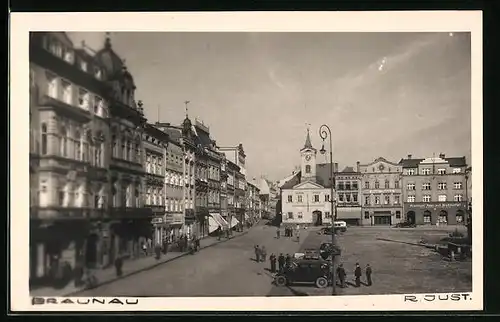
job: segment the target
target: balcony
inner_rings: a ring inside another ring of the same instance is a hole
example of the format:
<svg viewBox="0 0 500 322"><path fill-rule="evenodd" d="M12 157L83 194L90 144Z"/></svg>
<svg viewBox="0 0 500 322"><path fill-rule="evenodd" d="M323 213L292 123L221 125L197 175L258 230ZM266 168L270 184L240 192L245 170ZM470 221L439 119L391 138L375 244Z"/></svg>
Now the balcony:
<svg viewBox="0 0 500 322"><path fill-rule="evenodd" d="M40 99L39 104L41 110L56 110L57 114L64 115L73 119L81 121L90 121L92 118L90 111L67 103L58 99L47 95L43 95Z"/></svg>
<svg viewBox="0 0 500 322"><path fill-rule="evenodd" d="M79 220L98 219L102 219L106 213L106 209L101 208L99 209L87 207L86 208L68 207L30 207L30 215L31 219L46 220Z"/></svg>

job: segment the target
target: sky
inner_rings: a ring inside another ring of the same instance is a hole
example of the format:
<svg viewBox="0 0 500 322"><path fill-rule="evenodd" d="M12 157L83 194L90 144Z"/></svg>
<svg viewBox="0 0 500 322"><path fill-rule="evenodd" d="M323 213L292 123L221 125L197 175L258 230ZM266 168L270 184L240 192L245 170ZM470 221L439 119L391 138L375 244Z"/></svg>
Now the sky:
<svg viewBox="0 0 500 322"><path fill-rule="evenodd" d="M274 181L289 175L300 162L300 152L309 126L313 146L319 150L322 144L318 131L322 123L331 127L333 142L333 159L341 167L354 166L356 162L368 163L379 157L395 162L411 153L415 157L431 157L445 152L446 156L466 156L470 165L471 147L471 53L469 33L284 33L113 32L110 36L113 48L126 64L137 86L136 99L144 102L145 113L150 122L162 121L180 125L185 116L184 101L189 100L189 115L191 119L198 118L210 127L211 136L219 146L235 146L242 142L247 156L246 162L249 178L265 176ZM104 44L105 33L69 32L69 37L78 45L83 39L87 45L98 51ZM330 161L318 153L317 163Z"/></svg>

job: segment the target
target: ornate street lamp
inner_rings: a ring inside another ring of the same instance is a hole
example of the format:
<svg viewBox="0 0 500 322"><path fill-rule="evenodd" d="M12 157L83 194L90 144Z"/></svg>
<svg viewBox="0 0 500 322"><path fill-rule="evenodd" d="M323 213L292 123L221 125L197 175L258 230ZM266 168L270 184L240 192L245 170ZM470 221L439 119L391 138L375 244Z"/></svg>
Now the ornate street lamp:
<svg viewBox="0 0 500 322"><path fill-rule="evenodd" d="M320 150L321 155L326 153L324 144L327 137L329 138L330 146L329 155L330 153L330 192L331 220L331 225L332 247L334 251L336 247L335 229L334 224L337 216L336 211L336 207L334 207L334 189L335 181L333 169L332 139L331 130L327 125L323 124L319 129L319 134L323 142L322 147ZM332 295L336 295L336 283L335 260L335 255L332 251L331 258L332 284Z"/></svg>

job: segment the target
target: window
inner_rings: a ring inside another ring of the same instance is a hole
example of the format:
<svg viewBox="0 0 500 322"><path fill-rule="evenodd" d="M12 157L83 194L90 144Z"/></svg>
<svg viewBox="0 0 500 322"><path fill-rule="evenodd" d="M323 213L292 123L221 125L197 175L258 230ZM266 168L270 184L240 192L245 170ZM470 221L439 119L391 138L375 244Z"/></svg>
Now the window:
<svg viewBox="0 0 500 322"><path fill-rule="evenodd" d="M446 211L442 210L439 214L438 222L439 221L441 223L447 223L448 215Z"/></svg>
<svg viewBox="0 0 500 322"><path fill-rule="evenodd" d="M80 161L82 156L81 145L81 137L80 132L77 131L75 134L75 139L74 137L75 143L75 147L74 151L75 155L74 157L75 159Z"/></svg>
<svg viewBox="0 0 500 322"><path fill-rule="evenodd" d="M347 191L351 190L351 186L350 182L346 182L345 185L345 190L349 190Z"/></svg>
<svg viewBox="0 0 500 322"><path fill-rule="evenodd" d="M453 168L452 173L455 174L461 173L461 168Z"/></svg>
<svg viewBox="0 0 500 322"><path fill-rule="evenodd" d="M400 197L399 195L395 195L394 198L394 203L395 205L400 204Z"/></svg>
<svg viewBox="0 0 500 322"><path fill-rule="evenodd" d="M325 194L325 202L329 202L330 200L330 196L327 194Z"/></svg>
<svg viewBox="0 0 500 322"><path fill-rule="evenodd" d="M429 168L426 168L422 169L421 173L423 174L421 175L430 175L431 169Z"/></svg>
<svg viewBox="0 0 500 322"><path fill-rule="evenodd" d="M447 196L443 194L438 196L438 201L441 202L446 202L447 200Z"/></svg>
<svg viewBox="0 0 500 322"><path fill-rule="evenodd" d="M102 72L100 68L96 66L94 68L94 73L95 77L99 80L101 80L102 76Z"/></svg>
<svg viewBox="0 0 500 322"><path fill-rule="evenodd" d="M97 166L101 166L103 165L102 160L102 154L104 143L105 142L96 142L95 151L95 165Z"/></svg>
<svg viewBox="0 0 500 322"><path fill-rule="evenodd" d="M415 190L415 183L408 183L407 186L407 190Z"/></svg>
<svg viewBox="0 0 500 322"><path fill-rule="evenodd" d="M431 213L429 211L425 211L423 217L423 219L424 223L429 224L431 223Z"/></svg>
<svg viewBox="0 0 500 322"><path fill-rule="evenodd" d="M423 183L422 186L422 190L431 190L431 184L429 183Z"/></svg>
<svg viewBox="0 0 500 322"><path fill-rule="evenodd" d="M389 181L387 179L385 182L385 189L389 189L390 187Z"/></svg>
<svg viewBox="0 0 500 322"><path fill-rule="evenodd" d="M298 214L298 218L301 219L303 218L303 216L302 212L299 212Z"/></svg>
<svg viewBox="0 0 500 322"><path fill-rule="evenodd" d="M297 200L300 204L302 201L302 195L298 195L297 198Z"/></svg>
<svg viewBox="0 0 500 322"><path fill-rule="evenodd" d="M401 212L400 211L396 211L396 219L400 219L401 217Z"/></svg>
<svg viewBox="0 0 500 322"><path fill-rule="evenodd" d="M56 39L50 38L49 41L49 51L54 55L59 56L57 57L62 57L62 47L60 43Z"/></svg>
<svg viewBox="0 0 500 322"><path fill-rule="evenodd" d="M61 135L60 133L61 139L60 152L61 156L66 157L67 157L68 147L68 143L67 132L65 127L62 127L61 130Z"/></svg>
<svg viewBox="0 0 500 322"><path fill-rule="evenodd" d="M400 187L399 180L395 180L394 184L394 188L397 189L401 188Z"/></svg>
<svg viewBox="0 0 500 322"><path fill-rule="evenodd" d="M134 194L135 198L135 207L140 207L140 192L138 187L136 185Z"/></svg>
<svg viewBox="0 0 500 322"><path fill-rule="evenodd" d="M438 190L446 190L447 188L446 182L439 182L438 185Z"/></svg>
<svg viewBox="0 0 500 322"><path fill-rule="evenodd" d="M375 181L375 189L379 189L380 188L379 181Z"/></svg>
<svg viewBox="0 0 500 322"><path fill-rule="evenodd" d="M380 196L375 196L375 205L380 205Z"/></svg>
<svg viewBox="0 0 500 322"><path fill-rule="evenodd" d="M366 211L364 213L364 217L365 219L369 219L370 218L369 213L370 212Z"/></svg>
<svg viewBox="0 0 500 322"><path fill-rule="evenodd" d="M357 194L353 194L352 198L353 196L353 202L357 203L358 201L358 195Z"/></svg>
<svg viewBox="0 0 500 322"><path fill-rule="evenodd" d="M63 97L63 101L66 103L71 105L72 103L72 88L71 83L70 83L66 81L62 80L61 85L62 85Z"/></svg>
<svg viewBox="0 0 500 322"><path fill-rule="evenodd" d="M370 205L370 196L365 196L365 205Z"/></svg>
<svg viewBox="0 0 500 322"><path fill-rule="evenodd" d="M407 175L415 175L415 169L411 168L413 169L407 169L406 171Z"/></svg>
<svg viewBox="0 0 500 322"><path fill-rule="evenodd" d="M47 72L46 71L47 85L47 95L53 98L58 98L57 78L54 74Z"/></svg>
<svg viewBox="0 0 500 322"><path fill-rule="evenodd" d="M338 196L339 198L339 202L344 202L344 194L339 194Z"/></svg>
<svg viewBox="0 0 500 322"><path fill-rule="evenodd" d="M46 123L42 123L41 126L41 151L42 155L46 155L47 153L47 146L48 140L47 135L47 127Z"/></svg>
<svg viewBox="0 0 500 322"><path fill-rule="evenodd" d="M290 202L293 202L293 198L292 200L293 196L292 195L288 195L287 199L289 203Z"/></svg>
<svg viewBox="0 0 500 322"><path fill-rule="evenodd" d="M63 51L63 59L67 62L71 64L74 62L74 54L73 50L65 48Z"/></svg>
<svg viewBox="0 0 500 322"><path fill-rule="evenodd" d="M90 97L89 93L85 90L81 88L79 88L78 95L78 101L79 107L84 108L82 109L88 110L89 108L89 103Z"/></svg>
<svg viewBox="0 0 500 322"><path fill-rule="evenodd" d="M431 202L431 195L423 195L422 200L424 202Z"/></svg>
<svg viewBox="0 0 500 322"><path fill-rule="evenodd" d="M319 202L320 197L319 199L320 196L317 194L315 194L314 197L314 202Z"/></svg>
<svg viewBox="0 0 500 322"><path fill-rule="evenodd" d="M95 96L94 99L94 114L100 116L100 117L104 117L103 110L103 100L101 97Z"/></svg>
<svg viewBox="0 0 500 322"><path fill-rule="evenodd" d="M387 205L390 203L390 197L389 195L385 195L384 198L384 204Z"/></svg>
<svg viewBox="0 0 500 322"><path fill-rule="evenodd" d="M87 62L81 59L79 61L79 66L82 71L87 72L88 68L87 66L88 66Z"/></svg>
<svg viewBox="0 0 500 322"><path fill-rule="evenodd" d="M293 219L293 212L289 212L287 213L288 219Z"/></svg>
<svg viewBox="0 0 500 322"><path fill-rule="evenodd" d="M328 211L329 212L325 212L325 218L331 218L330 212Z"/></svg>
<svg viewBox="0 0 500 322"><path fill-rule="evenodd" d="M357 182L353 182L352 185L352 190L358 190L358 183Z"/></svg>
<svg viewBox="0 0 500 322"><path fill-rule="evenodd" d="M365 189L370 189L370 183L369 182L365 182Z"/></svg>
<svg viewBox="0 0 500 322"><path fill-rule="evenodd" d="M454 195L454 201L458 202L462 202L463 200L463 195L461 194L458 194Z"/></svg>
<svg viewBox="0 0 500 322"><path fill-rule="evenodd" d="M346 196L346 202L349 203L351 202L351 194L346 194L345 198Z"/></svg>
<svg viewBox="0 0 500 322"><path fill-rule="evenodd" d="M462 182L455 182L454 185L454 189L462 189Z"/></svg>
<svg viewBox="0 0 500 322"><path fill-rule="evenodd" d="M415 196L413 195L409 195L411 196L407 196L407 202L411 203L415 202Z"/></svg>
<svg viewBox="0 0 500 322"><path fill-rule="evenodd" d="M439 175L443 175L446 174L446 169L443 169L441 168L437 170L437 171Z"/></svg>

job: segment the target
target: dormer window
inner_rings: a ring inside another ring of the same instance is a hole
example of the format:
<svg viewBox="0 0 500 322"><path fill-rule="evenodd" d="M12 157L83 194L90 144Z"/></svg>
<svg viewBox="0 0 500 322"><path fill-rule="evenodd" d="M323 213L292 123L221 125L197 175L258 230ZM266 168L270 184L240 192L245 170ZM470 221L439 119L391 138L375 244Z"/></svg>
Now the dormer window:
<svg viewBox="0 0 500 322"><path fill-rule="evenodd" d="M82 71L87 72L88 69L88 65L86 61L82 60L80 60L79 65L81 66L79 66Z"/></svg>
<svg viewBox="0 0 500 322"><path fill-rule="evenodd" d="M102 72L100 68L98 67L94 67L94 76L99 80L103 79L102 78Z"/></svg>
<svg viewBox="0 0 500 322"><path fill-rule="evenodd" d="M73 64L74 60L74 52L70 49L65 48L63 51L63 59L68 63Z"/></svg>

